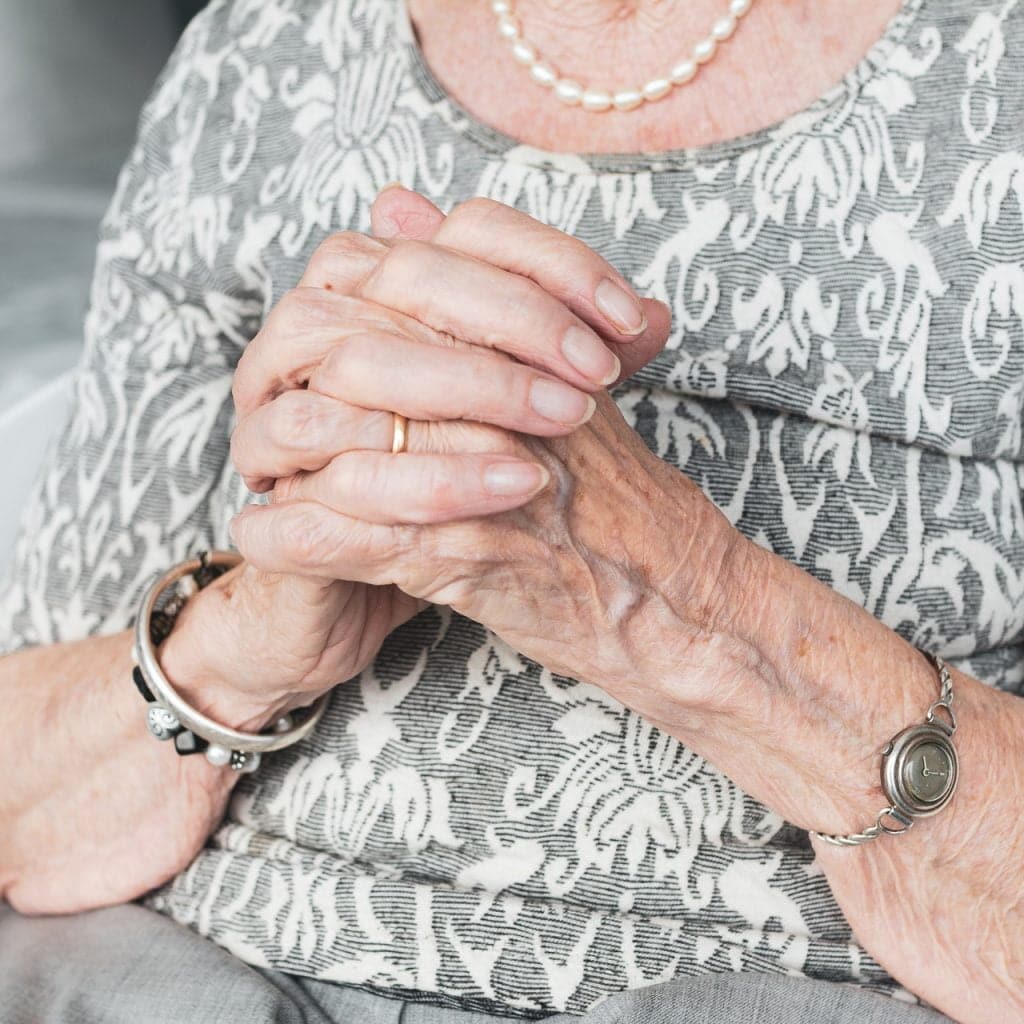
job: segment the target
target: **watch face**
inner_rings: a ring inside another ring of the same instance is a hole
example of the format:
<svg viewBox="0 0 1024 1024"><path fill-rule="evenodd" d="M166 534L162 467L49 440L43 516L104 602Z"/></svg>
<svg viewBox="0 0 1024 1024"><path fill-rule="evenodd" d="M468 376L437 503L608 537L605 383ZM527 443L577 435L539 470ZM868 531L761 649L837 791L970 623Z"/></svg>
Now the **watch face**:
<svg viewBox="0 0 1024 1024"><path fill-rule="evenodd" d="M953 776L951 760L946 750L937 743L925 742L915 747L909 754L903 766L903 780L909 794L916 800L926 804L934 803L942 797L951 784Z"/></svg>
<svg viewBox="0 0 1024 1024"><path fill-rule="evenodd" d="M894 738L882 763L882 779L885 790L894 807L905 816L927 816L940 810L951 798L956 787L958 771L957 756L948 732L940 726L932 724L910 727Z"/></svg>

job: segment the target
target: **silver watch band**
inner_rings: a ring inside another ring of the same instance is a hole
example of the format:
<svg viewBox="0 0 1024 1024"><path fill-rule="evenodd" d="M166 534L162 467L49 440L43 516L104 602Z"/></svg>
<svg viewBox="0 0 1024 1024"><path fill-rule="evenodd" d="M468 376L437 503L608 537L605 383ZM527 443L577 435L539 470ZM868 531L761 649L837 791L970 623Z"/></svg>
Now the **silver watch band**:
<svg viewBox="0 0 1024 1024"><path fill-rule="evenodd" d="M944 661L938 655L928 654L938 669L940 681L940 697L930 705L923 723L905 729L893 737L882 751L881 774L882 787L890 804L880 811L874 823L859 833L834 835L811 831L811 835L833 845L845 847L858 846L884 835L898 835L910 830L916 819L938 813L952 798L958 779L958 756L951 739L957 728L951 675Z"/></svg>

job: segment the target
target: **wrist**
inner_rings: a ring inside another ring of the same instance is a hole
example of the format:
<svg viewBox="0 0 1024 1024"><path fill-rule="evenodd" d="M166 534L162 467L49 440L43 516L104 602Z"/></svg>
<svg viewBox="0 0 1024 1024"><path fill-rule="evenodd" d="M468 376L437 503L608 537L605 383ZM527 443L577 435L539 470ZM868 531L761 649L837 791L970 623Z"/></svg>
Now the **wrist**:
<svg viewBox="0 0 1024 1024"><path fill-rule="evenodd" d="M647 641L636 648L645 652L642 669L644 686L669 698L669 704L684 712L684 717L695 723L703 713L714 715L729 711L731 698L753 691L767 667L760 645L765 626L765 593L769 553L738 531L719 510L704 498L688 506L685 502L692 499L686 487L683 500L676 504L678 515L667 522L664 563L669 570L653 574L652 599L646 603L641 630ZM657 637L658 643L650 644L651 634Z"/></svg>
<svg viewBox="0 0 1024 1024"><path fill-rule="evenodd" d="M875 823L878 813L890 804L880 777L881 752L889 740L908 727L922 723L931 703L940 697L940 680L935 664L918 649L866 609L785 558L752 544L754 551L747 563L756 597L740 604L729 625L757 669L744 685L731 690L722 709L753 736L760 732L779 752L780 766L806 779L806 790L794 787L771 805L790 821L807 829L832 834L854 834Z"/></svg>
<svg viewBox="0 0 1024 1024"><path fill-rule="evenodd" d="M317 695L309 695L300 700L284 689L253 686L257 674L247 667L258 650L257 637L266 624L256 621L246 623L239 619L237 606L240 589L248 585L249 568L243 563L221 576L186 603L167 638L158 650L158 660L171 685L191 707L222 725L245 732L260 732L283 715L304 703L308 703Z"/></svg>
<svg viewBox="0 0 1024 1024"><path fill-rule="evenodd" d="M677 563L701 568L689 581L678 570L658 588L660 601L652 604L655 616L664 616L658 605L672 609L665 621L647 620L646 633L656 630L660 643L647 645L655 654L645 665L644 680L648 706L636 708L731 776L743 789L797 826L829 833L853 833L872 823L887 803L879 772L879 752L892 735L920 721L940 692L935 668L918 650L860 606L794 564L744 537L722 517L718 523L705 524L699 548L692 546Z"/></svg>

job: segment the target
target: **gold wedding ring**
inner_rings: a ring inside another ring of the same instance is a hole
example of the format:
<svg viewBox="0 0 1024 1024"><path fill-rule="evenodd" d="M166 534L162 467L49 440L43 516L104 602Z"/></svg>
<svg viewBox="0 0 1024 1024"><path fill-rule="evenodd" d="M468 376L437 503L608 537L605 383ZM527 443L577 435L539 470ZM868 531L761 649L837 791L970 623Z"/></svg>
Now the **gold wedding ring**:
<svg viewBox="0 0 1024 1024"><path fill-rule="evenodd" d="M406 416L396 413L393 413L394 418L392 448L392 453L398 453L406 450L408 427L408 420Z"/></svg>

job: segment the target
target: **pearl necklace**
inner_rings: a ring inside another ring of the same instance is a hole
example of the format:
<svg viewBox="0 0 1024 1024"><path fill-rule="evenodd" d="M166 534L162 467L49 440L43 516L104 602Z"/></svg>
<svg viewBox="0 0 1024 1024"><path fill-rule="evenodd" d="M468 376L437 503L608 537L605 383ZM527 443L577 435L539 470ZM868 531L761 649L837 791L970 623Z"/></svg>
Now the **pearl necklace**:
<svg viewBox="0 0 1024 1024"><path fill-rule="evenodd" d="M582 109L594 112L616 109L624 111L636 108L645 101L653 102L667 95L674 86L684 85L694 79L700 67L714 57L719 45L731 37L740 19L750 11L753 0L730 0L728 13L714 22L709 34L695 45L690 55L675 65L665 77L654 78L639 88L631 88L610 92L587 88L575 80L561 77L552 65L539 56L534 46L522 37L520 26L515 16L513 0L492 0L491 7L496 16L499 35L510 43L512 55L517 62L527 67L533 80L541 86L552 88L556 96L568 106L580 105Z"/></svg>

